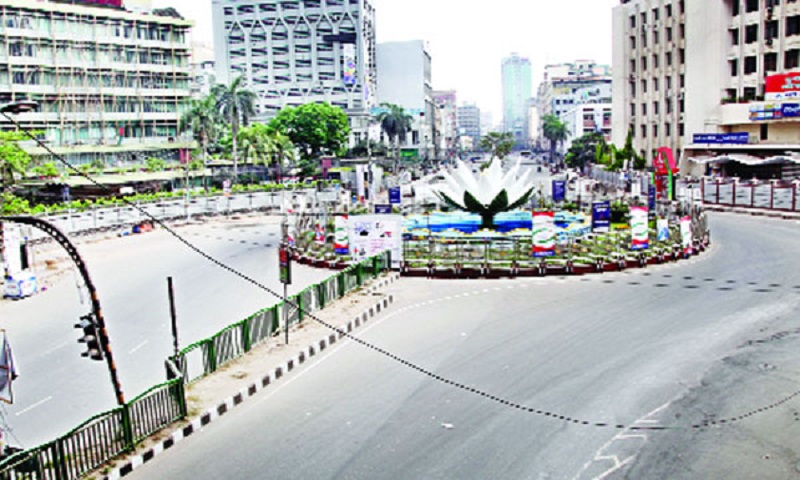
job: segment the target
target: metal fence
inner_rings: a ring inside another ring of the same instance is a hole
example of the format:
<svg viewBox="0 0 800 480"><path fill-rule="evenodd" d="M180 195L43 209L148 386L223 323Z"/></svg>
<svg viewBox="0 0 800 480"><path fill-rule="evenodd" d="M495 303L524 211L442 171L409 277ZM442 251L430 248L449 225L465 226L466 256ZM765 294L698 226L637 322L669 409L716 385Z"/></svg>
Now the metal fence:
<svg viewBox="0 0 800 480"><path fill-rule="evenodd" d="M755 180L743 180L736 178L702 178L696 184L700 191L703 202L709 204L770 210L793 211L800 211L798 184L794 182L789 182L778 180L763 181Z"/></svg>
<svg viewBox="0 0 800 480"><path fill-rule="evenodd" d="M288 316L288 323L290 328L302 322L308 314L323 308L328 303L343 296L364 284L366 280L376 277L391 266L391 253L387 251L352 265L320 283L311 285L282 302L259 311L247 318L225 328L210 337L193 343L180 351L175 362L180 365L186 382L193 382L215 371L222 366L246 353L254 347L282 333L284 313Z"/></svg>
<svg viewBox="0 0 800 480"><path fill-rule="evenodd" d="M93 417L71 431L55 440L29 450L15 452L0 461L0 480L68 480L77 479L99 467L115 456L133 450L143 439L173 422L186 417L186 407L183 380L178 378L153 387L126 404Z"/></svg>

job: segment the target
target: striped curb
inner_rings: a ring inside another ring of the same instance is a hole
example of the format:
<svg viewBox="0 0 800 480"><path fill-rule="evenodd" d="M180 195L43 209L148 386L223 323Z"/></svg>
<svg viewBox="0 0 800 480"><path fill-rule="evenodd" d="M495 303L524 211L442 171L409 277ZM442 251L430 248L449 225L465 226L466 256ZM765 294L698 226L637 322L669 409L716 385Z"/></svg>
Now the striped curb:
<svg viewBox="0 0 800 480"><path fill-rule="evenodd" d="M231 397L220 403L215 407L209 409L186 425L179 428L170 434L166 439L162 440L142 453L131 458L123 465L101 478L105 480L116 480L129 474L137 468L146 463L185 438L199 431L204 427L278 380L299 366L345 337L349 333L365 324L371 319L385 310L393 303L394 297L390 294L351 320L347 324L337 327L339 331L332 333L317 342L313 343L283 364L276 367L272 373L268 373L258 381L247 386ZM393 274L366 290L372 292L395 281L400 275Z"/></svg>
<svg viewBox="0 0 800 480"><path fill-rule="evenodd" d="M761 217L774 218L786 220L800 220L800 212L796 212L785 210L774 210L766 209L756 210L740 207L731 207L709 204L704 206L704 210L722 213L729 213Z"/></svg>

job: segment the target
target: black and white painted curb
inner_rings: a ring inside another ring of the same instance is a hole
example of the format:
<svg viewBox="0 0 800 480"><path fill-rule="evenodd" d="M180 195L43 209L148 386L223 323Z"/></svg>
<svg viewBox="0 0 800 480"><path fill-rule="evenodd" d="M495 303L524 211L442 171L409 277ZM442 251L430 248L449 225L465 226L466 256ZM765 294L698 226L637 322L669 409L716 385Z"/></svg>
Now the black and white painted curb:
<svg viewBox="0 0 800 480"><path fill-rule="evenodd" d="M332 333L317 342L310 345L284 364L275 368L273 372L267 374L258 381L242 389L236 394L203 413L188 424L171 433L168 437L162 440L142 453L127 459L125 463L101 478L105 480L116 480L129 474L135 469L151 460L183 439L199 431L204 427L278 380L308 360L326 349L345 337L345 332L349 333L365 324L371 319L387 309L394 299L392 295L388 295L344 325L338 327L340 331ZM399 274L393 273L364 290L369 293L373 293L397 280Z"/></svg>
<svg viewBox="0 0 800 480"><path fill-rule="evenodd" d="M786 210L755 209L740 207L723 206L712 204L705 204L703 208L707 211L755 216L770 218L774 218L786 220L796 220L800 221L800 212L794 212Z"/></svg>

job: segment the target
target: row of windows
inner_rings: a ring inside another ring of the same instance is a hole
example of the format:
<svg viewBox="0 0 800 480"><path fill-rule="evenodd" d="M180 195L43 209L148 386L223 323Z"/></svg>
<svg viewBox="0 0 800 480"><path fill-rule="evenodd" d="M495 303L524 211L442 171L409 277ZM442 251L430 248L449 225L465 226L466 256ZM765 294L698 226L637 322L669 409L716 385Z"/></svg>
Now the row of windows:
<svg viewBox="0 0 800 480"><path fill-rule="evenodd" d="M660 62L661 54L655 53L651 56L652 62L650 65L653 69L658 69L661 65L661 60ZM673 52L668 51L664 53L664 63L666 67L673 66ZM646 71L648 68L648 56L644 55L640 59L638 66L640 66L642 71ZM679 65L685 65L685 49L682 48L678 50L678 59ZM637 71L637 64L636 59L630 59L630 69L633 74Z"/></svg>
<svg viewBox="0 0 800 480"><path fill-rule="evenodd" d="M0 84L35 85L53 86L79 88L96 88L100 87L113 88L173 89L189 89L189 79L176 79L169 75L152 73L108 74L99 74L95 72L54 72L48 69L29 69L22 67L12 67L10 72L6 70L0 70Z"/></svg>
<svg viewBox="0 0 800 480"><path fill-rule="evenodd" d="M745 8L745 13L750 13L758 11L762 7L768 9L774 7L779 6L781 2L780 0L744 0ZM731 4L731 13L734 17L741 13L741 8L739 0L734 0ZM794 3L798 0L786 0L786 3Z"/></svg>
<svg viewBox="0 0 800 480"><path fill-rule="evenodd" d="M658 92L662 84L658 77L652 77L648 83L648 79L641 79L639 83L642 93L645 94L648 92L648 84L652 85L653 92ZM663 86L666 91L671 91L673 87L673 77L668 75L663 78ZM633 79L629 83L632 98L636 98L637 94L637 84ZM685 84L685 77L683 73L678 76L678 88L684 88Z"/></svg>
<svg viewBox="0 0 800 480"><path fill-rule="evenodd" d="M648 134L651 133L653 138L658 139L660 130L658 124L647 125L643 124L639 125L638 137L643 140L648 138ZM673 133L673 124L669 122L664 123L664 128L663 132L666 137L672 137ZM677 136L683 138L685 130L684 123L678 123ZM634 125L629 125L630 131L635 132ZM653 153L653 159L655 156L655 150Z"/></svg>
<svg viewBox="0 0 800 480"><path fill-rule="evenodd" d="M665 98L664 102L665 109L665 113L669 114L673 113L673 102L672 98ZM661 103L657 100L651 103L653 115L660 115L660 107ZM641 116L648 116L648 103L644 102L640 104ZM685 102L681 97L678 101L678 109L679 113L684 113L685 109ZM636 116L637 104L632 102L629 106L631 116Z"/></svg>
<svg viewBox="0 0 800 480"><path fill-rule="evenodd" d="M764 23L763 31L764 33L763 38L768 44L774 39L779 37L779 30L780 22L777 20L769 20ZM800 35L800 14L785 18L785 35L787 37ZM759 38L759 24L752 24L746 26L744 30L744 44L752 44L758 42ZM740 28L733 28L729 30L732 45L740 45Z"/></svg>
<svg viewBox="0 0 800 480"><path fill-rule="evenodd" d="M243 15L257 13L265 13L280 11L289 11L298 10L301 8L310 9L321 8L322 6L333 7L340 7L347 4L352 5L358 5L359 0L285 0L280 2L264 3L257 5L242 5L237 7L229 6L224 8L224 15L233 15L234 11L238 14Z"/></svg>
<svg viewBox="0 0 800 480"><path fill-rule="evenodd" d="M786 51L783 56L783 68L787 70L797 68L800 64L800 49L792 49ZM771 52L763 55L763 72L774 72L778 71L778 53ZM743 63L743 69L742 73L745 75L753 74L758 72L758 56L745 56ZM731 76L736 77L740 76L740 64L739 59L732 59L728 61L730 68Z"/></svg>
<svg viewBox="0 0 800 480"><path fill-rule="evenodd" d="M70 46L59 43L55 48L49 43L37 44L19 41L13 41L8 44L8 54L12 57L23 57L36 58L40 60L60 63L107 64L111 62L141 65L168 65L180 67L188 67L189 63L188 55L181 55L172 50L150 49L137 49L136 47L106 46L99 48L95 46Z"/></svg>
<svg viewBox="0 0 800 480"><path fill-rule="evenodd" d="M169 99L157 101L142 100L134 98L120 97L113 101L106 99L101 103L98 99L75 101L64 98L57 102L42 102L40 108L43 113L85 113L89 115L102 113L182 113L189 108L188 102L178 102L173 99Z"/></svg>
<svg viewBox="0 0 800 480"><path fill-rule="evenodd" d="M663 33L659 30L654 30L652 33L652 37L653 45L657 45L660 44L660 40L663 36L666 42L674 42L673 28L672 26L664 28ZM640 34L641 46L643 48L647 48L648 44L648 34L644 31ZM637 49L637 36L632 34L629 38L631 49ZM685 27L682 23L678 28L679 32L679 39L685 39Z"/></svg>
<svg viewBox="0 0 800 480"><path fill-rule="evenodd" d="M661 10L659 7L655 7L649 12L641 12L639 15L641 25L643 26L648 24L648 15L653 23L658 22L661 15ZM673 17L673 4L668 4L663 7L664 15L667 19ZM679 0L677 3L677 7L679 14L683 14L685 11L685 4L684 0ZM629 17L630 27L635 28L637 24L637 19L636 15L632 15Z"/></svg>
<svg viewBox="0 0 800 480"><path fill-rule="evenodd" d="M27 11L21 11L8 7L2 13L2 27L7 28L24 29L41 33L60 34L65 33L76 38L91 39L104 37L117 38L124 38L134 40L150 40L168 42L185 43L187 27L180 27L159 25L151 22L137 22L107 19L84 15L54 13L50 15L44 15Z"/></svg>

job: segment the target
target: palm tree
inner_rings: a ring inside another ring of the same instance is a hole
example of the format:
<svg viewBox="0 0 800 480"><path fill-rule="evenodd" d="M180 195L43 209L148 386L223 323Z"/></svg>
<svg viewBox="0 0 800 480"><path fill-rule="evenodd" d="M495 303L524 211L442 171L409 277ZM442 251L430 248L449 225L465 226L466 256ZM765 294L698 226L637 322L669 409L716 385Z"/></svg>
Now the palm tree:
<svg viewBox="0 0 800 480"><path fill-rule="evenodd" d="M210 143L216 136L220 122L220 118L216 106L217 100L213 94L199 100L193 100L190 109L183 114L179 122L179 131L183 132L188 130L192 132L193 137L200 143L203 154L203 160L204 166L207 162L207 150Z"/></svg>
<svg viewBox="0 0 800 480"><path fill-rule="evenodd" d="M278 131L273 131L270 136L270 144L271 153L276 165L277 179L280 183L282 172L282 167L285 161L293 162L297 160L296 147L288 136Z"/></svg>
<svg viewBox="0 0 800 480"><path fill-rule="evenodd" d="M562 122L558 116L549 113L542 118L543 125L543 129L542 129L544 137L548 139L550 143L550 163L553 163L556 149L560 143L567 139L569 132L566 125Z"/></svg>
<svg viewBox="0 0 800 480"><path fill-rule="evenodd" d="M490 132L481 138L480 145L482 149L487 150L491 153L492 158L496 157L501 160L510 152L514 144L514 136L509 132Z"/></svg>
<svg viewBox="0 0 800 480"><path fill-rule="evenodd" d="M212 90L212 94L217 98L217 108L220 113L231 125L233 166L234 170L233 179L234 183L238 177L237 138L240 125L246 126L250 118L255 115L255 106L256 94L245 88L243 76L239 76L228 86L221 84L216 85Z"/></svg>
<svg viewBox="0 0 800 480"><path fill-rule="evenodd" d="M388 137L390 142L395 148L395 160L398 160L398 141L404 141L406 135L412 128L413 119L410 115L406 114L404 108L396 104L382 103L380 106L384 108L376 117L381 126L381 128Z"/></svg>

